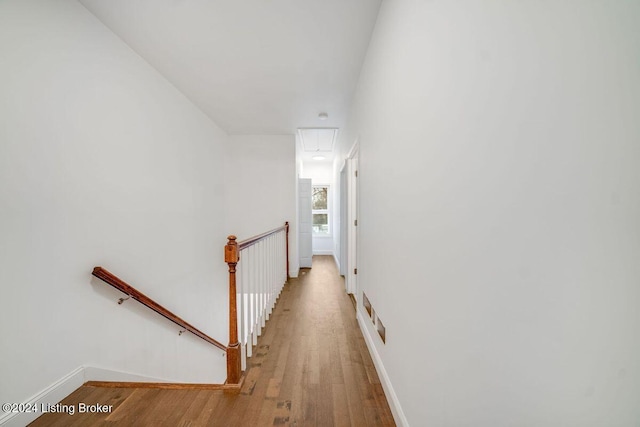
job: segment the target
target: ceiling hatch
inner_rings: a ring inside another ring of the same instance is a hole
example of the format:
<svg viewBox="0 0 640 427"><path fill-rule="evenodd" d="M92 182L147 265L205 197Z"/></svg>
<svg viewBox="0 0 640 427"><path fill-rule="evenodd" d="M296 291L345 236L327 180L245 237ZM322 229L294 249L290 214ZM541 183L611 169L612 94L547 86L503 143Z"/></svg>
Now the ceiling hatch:
<svg viewBox="0 0 640 427"><path fill-rule="evenodd" d="M335 145L338 132L338 128L300 128L298 131L302 148L303 151L309 153L315 152L324 153L331 153Z"/></svg>

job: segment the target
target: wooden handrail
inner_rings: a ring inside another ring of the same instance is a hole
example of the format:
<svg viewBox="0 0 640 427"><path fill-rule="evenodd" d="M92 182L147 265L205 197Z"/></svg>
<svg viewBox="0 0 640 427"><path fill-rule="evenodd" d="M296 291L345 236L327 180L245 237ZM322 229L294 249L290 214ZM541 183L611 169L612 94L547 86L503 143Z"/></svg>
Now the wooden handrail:
<svg viewBox="0 0 640 427"><path fill-rule="evenodd" d="M255 244L269 236L280 231L285 230L288 234L288 229L289 225L286 221L284 225L263 233L244 240L237 243L238 247L238 252L246 248Z"/></svg>
<svg viewBox="0 0 640 427"><path fill-rule="evenodd" d="M141 292L123 281L102 267L97 266L93 270L92 275L102 280L117 289L181 327L222 350L227 351L227 347L209 336L154 301Z"/></svg>
<svg viewBox="0 0 640 427"><path fill-rule="evenodd" d="M242 382L241 359L241 350L238 338L238 328L236 291L236 267L240 257L240 251L253 245L278 232L285 230L285 246L286 276L289 280L289 222L282 226L239 242L236 241L236 237L232 235L228 237L228 242L225 247L225 260L229 268L229 345L225 346L157 303L144 294L120 279L102 267L94 267L92 275L100 279L169 320L211 344L226 352L227 356L227 385L236 386Z"/></svg>

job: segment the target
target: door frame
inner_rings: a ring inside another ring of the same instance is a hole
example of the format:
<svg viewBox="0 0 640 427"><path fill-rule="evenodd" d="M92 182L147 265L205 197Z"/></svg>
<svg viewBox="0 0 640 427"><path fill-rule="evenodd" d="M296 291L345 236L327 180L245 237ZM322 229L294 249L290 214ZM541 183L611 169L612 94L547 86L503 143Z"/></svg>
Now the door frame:
<svg viewBox="0 0 640 427"><path fill-rule="evenodd" d="M357 289L357 277L356 270L358 265L357 260L358 227L356 225L358 218L358 177L359 139L357 138L354 143L347 156L346 162L347 166L347 249L347 266L345 278L346 293L353 294L356 300L358 300Z"/></svg>
<svg viewBox="0 0 640 427"><path fill-rule="evenodd" d="M347 207L348 184L347 178L348 176L348 168L347 161L345 160L340 170L340 197L339 204L340 210L339 251L339 271L340 275L346 278L347 273L347 247L348 249L347 240L348 230L347 225L348 221L347 217L348 205ZM346 288L346 279L345 280L345 290Z"/></svg>

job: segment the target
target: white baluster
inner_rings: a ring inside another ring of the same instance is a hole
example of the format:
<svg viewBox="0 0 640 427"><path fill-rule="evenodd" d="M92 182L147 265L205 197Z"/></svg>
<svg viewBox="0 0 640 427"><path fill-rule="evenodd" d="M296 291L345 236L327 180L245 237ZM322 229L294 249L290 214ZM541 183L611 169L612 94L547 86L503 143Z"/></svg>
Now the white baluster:
<svg viewBox="0 0 640 427"><path fill-rule="evenodd" d="M246 308L245 297L246 277L245 279L246 264L243 259L242 253L240 253L240 259L241 259L237 268L237 281L236 285L237 295L236 301L237 305L238 327L238 331L240 347L241 361L241 369L245 371L246 365L246 321L245 316Z"/></svg>
<svg viewBox="0 0 640 427"><path fill-rule="evenodd" d="M273 279L272 275L273 267L273 235L269 236L268 245L269 249L268 254L268 276L267 274L268 282L267 295L268 299L267 308L267 320L270 316L272 311L273 291Z"/></svg>
<svg viewBox="0 0 640 427"><path fill-rule="evenodd" d="M251 246L247 249L249 261L249 283L248 287L249 311L249 322L250 332L249 341L247 345L247 353L249 357L252 355L252 347L257 343L255 331L256 316L255 297L255 283L256 279L255 260L255 250L254 246Z"/></svg>
<svg viewBox="0 0 640 427"><path fill-rule="evenodd" d="M262 244L262 288L260 294L262 298L262 303L260 307L262 314L260 326L261 329L265 327L266 323L267 307L267 251L268 253L266 239L261 242Z"/></svg>
<svg viewBox="0 0 640 427"><path fill-rule="evenodd" d="M262 253L261 290L261 319L260 328L262 329L266 324L266 286L267 256L267 251L266 240L261 241L262 247Z"/></svg>
<svg viewBox="0 0 640 427"><path fill-rule="evenodd" d="M281 289L282 283L282 267L284 260L282 254L282 232L278 234L277 247L277 251L278 255L277 260L277 274L276 278L277 282L277 297L279 297Z"/></svg>
<svg viewBox="0 0 640 427"><path fill-rule="evenodd" d="M254 334L256 338L256 344L257 342L257 337L259 334L259 328L258 326L260 322L260 297L259 295L261 270L260 248L260 244L258 243L253 246L254 250L255 260L255 265L254 290L254 303L255 301L254 312L255 317L254 320Z"/></svg>
<svg viewBox="0 0 640 427"><path fill-rule="evenodd" d="M278 251L280 255L278 261L278 269L279 273L278 280L278 295L280 295L284 282L286 279L286 273L283 277L283 273L286 269L285 264L286 266L286 261L284 251L283 237L285 233L283 232L279 234Z"/></svg>

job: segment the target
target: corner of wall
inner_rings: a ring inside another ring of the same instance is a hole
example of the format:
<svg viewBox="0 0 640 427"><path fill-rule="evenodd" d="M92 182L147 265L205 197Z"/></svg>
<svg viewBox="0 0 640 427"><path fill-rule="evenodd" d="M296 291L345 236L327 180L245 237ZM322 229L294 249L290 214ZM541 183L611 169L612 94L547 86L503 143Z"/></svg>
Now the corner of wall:
<svg viewBox="0 0 640 427"><path fill-rule="evenodd" d="M25 401L20 403L14 402L26 408L32 408L33 410L29 412L25 411L11 412L6 413L0 417L0 426L5 427L24 426L32 422L44 413L43 412L47 405L55 405L71 394L88 381L142 382L168 382L168 380L156 378L91 366L80 366Z"/></svg>
<svg viewBox="0 0 640 427"><path fill-rule="evenodd" d="M21 411L17 412L8 412L0 417L0 426L7 427L14 427L24 426L30 423L42 415L42 408L49 404L54 404L59 402L84 384L85 380L85 368L81 366L71 372L25 401L18 403L26 408L33 408L32 412Z"/></svg>

